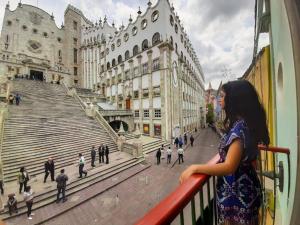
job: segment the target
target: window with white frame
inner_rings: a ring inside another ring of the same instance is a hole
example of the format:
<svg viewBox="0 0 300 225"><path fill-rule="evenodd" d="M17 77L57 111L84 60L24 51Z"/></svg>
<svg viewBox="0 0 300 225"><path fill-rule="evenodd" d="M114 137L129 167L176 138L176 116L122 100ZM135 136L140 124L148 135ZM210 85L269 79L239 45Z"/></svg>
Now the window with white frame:
<svg viewBox="0 0 300 225"><path fill-rule="evenodd" d="M154 109L154 117L157 118L161 118L161 109Z"/></svg>
<svg viewBox="0 0 300 225"><path fill-rule="evenodd" d="M149 109L144 109L144 117L147 118L149 117Z"/></svg>
<svg viewBox="0 0 300 225"><path fill-rule="evenodd" d="M159 70L160 66L159 62L159 58L157 58L153 60L152 66L152 70L154 71Z"/></svg>
<svg viewBox="0 0 300 225"><path fill-rule="evenodd" d="M137 117L139 117L139 110L135 110L134 112L134 116Z"/></svg>

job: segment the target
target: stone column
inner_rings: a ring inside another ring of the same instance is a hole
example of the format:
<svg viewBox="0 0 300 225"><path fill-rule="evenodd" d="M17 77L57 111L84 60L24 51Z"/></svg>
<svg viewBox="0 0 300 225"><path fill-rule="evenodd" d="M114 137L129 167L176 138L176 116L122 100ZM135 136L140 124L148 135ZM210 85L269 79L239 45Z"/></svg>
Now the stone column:
<svg viewBox="0 0 300 225"><path fill-rule="evenodd" d="M112 102L112 84L113 86L112 79L112 70L110 70L112 69L108 70L109 78L110 83L109 81L110 90L110 102Z"/></svg>
<svg viewBox="0 0 300 225"><path fill-rule="evenodd" d="M126 105L126 97L128 96L125 96L125 87L124 83L125 79L125 75L124 66L125 66L123 62L120 66L121 68L121 81L123 86L122 87L122 94L123 98L122 103L122 109L125 109L126 108L125 103Z"/></svg>
<svg viewBox="0 0 300 225"><path fill-rule="evenodd" d="M134 68L133 61L131 58L129 61L128 59L130 70L130 74L129 89L129 93L133 98L133 78Z"/></svg>
<svg viewBox="0 0 300 225"><path fill-rule="evenodd" d="M117 107L118 109L118 101L119 103L118 96L118 67L117 66L114 68L115 72L114 70L115 76L115 80L114 78L115 82L114 82L116 87L115 100Z"/></svg>
<svg viewBox="0 0 300 225"><path fill-rule="evenodd" d="M148 59L148 66L149 80L148 78L149 84L148 88L149 94L149 118L150 136L153 137L154 137L154 125L153 121L154 117L153 98L153 94L152 77L152 55L153 51L152 50L148 50L150 51L147 51Z"/></svg>
<svg viewBox="0 0 300 225"><path fill-rule="evenodd" d="M144 117L143 113L142 96L142 83L141 68L142 70L141 65L141 63L142 55L138 55L137 57L138 61L138 68L139 84L139 88L138 86L139 94L139 109L140 115L139 120L140 118L139 125L140 129L143 134L143 117Z"/></svg>

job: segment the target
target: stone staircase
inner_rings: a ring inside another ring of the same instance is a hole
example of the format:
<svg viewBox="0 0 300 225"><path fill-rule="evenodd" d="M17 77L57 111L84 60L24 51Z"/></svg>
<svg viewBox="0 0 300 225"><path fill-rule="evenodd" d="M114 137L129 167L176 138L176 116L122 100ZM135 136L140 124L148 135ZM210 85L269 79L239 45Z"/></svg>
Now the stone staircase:
<svg viewBox="0 0 300 225"><path fill-rule="evenodd" d="M163 143L165 149L171 144L166 142L166 141L160 139L156 139L151 142L150 142L143 144L143 153L149 154L150 153L157 150L158 148L162 146Z"/></svg>
<svg viewBox="0 0 300 225"><path fill-rule="evenodd" d="M19 106L13 105L9 105L9 117L4 124L4 133L2 149L2 157L4 176L4 182L16 180L16 176L21 166L25 166L31 176L44 173L44 162L50 157L54 158L56 169L75 163L79 153L83 153L87 160L90 161L90 149L93 144L97 147L101 144L108 145L111 153L117 151L117 147L105 130L94 120L87 117L76 100L66 95L65 89L60 85L28 80L16 80L12 82L12 93L19 93L21 96L21 102Z"/></svg>

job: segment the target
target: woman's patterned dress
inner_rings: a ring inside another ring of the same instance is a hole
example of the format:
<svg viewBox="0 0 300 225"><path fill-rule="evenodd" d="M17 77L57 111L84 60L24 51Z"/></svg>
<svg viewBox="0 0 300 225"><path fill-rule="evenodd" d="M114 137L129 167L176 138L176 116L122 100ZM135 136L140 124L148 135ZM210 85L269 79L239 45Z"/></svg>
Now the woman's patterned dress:
<svg viewBox="0 0 300 225"><path fill-rule="evenodd" d="M234 174L220 177L218 177L216 190L217 194L218 224L241 224L254 225L258 224L258 218L259 208L261 204L261 186L254 167L252 166L251 162L257 158L258 152L257 146L253 144L248 128L244 120L238 120L233 126L229 133L222 138L219 148L220 162L224 162L230 145L235 139L239 139L243 145L241 162L238 168Z"/></svg>

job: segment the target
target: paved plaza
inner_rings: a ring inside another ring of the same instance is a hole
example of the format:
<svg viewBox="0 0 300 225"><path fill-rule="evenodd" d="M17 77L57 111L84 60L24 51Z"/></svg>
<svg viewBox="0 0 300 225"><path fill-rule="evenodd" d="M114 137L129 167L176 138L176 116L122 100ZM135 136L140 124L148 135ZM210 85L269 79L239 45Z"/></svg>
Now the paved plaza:
<svg viewBox="0 0 300 225"><path fill-rule="evenodd" d="M101 224L122 225L132 224L174 190L178 184L178 179L181 172L190 164L208 161L217 151L218 136L209 129L199 130L193 147L187 146L185 153L184 163L180 165L177 163L172 167L173 163L177 158L177 153L173 152L171 164L166 164L166 156L162 161L160 165L156 165L155 151L146 157L146 163L141 163L136 166L98 183L68 197L68 202L57 204L53 203L45 207L34 210L35 215L32 221L27 220L26 215L22 215L15 218L12 218L6 221L6 225L36 224L59 225ZM74 180L78 173L67 170L68 175ZM36 188L44 185L36 184ZM121 152L115 159L122 156ZM95 169L100 171L101 166ZM48 183L44 188L49 185L56 185Z"/></svg>

